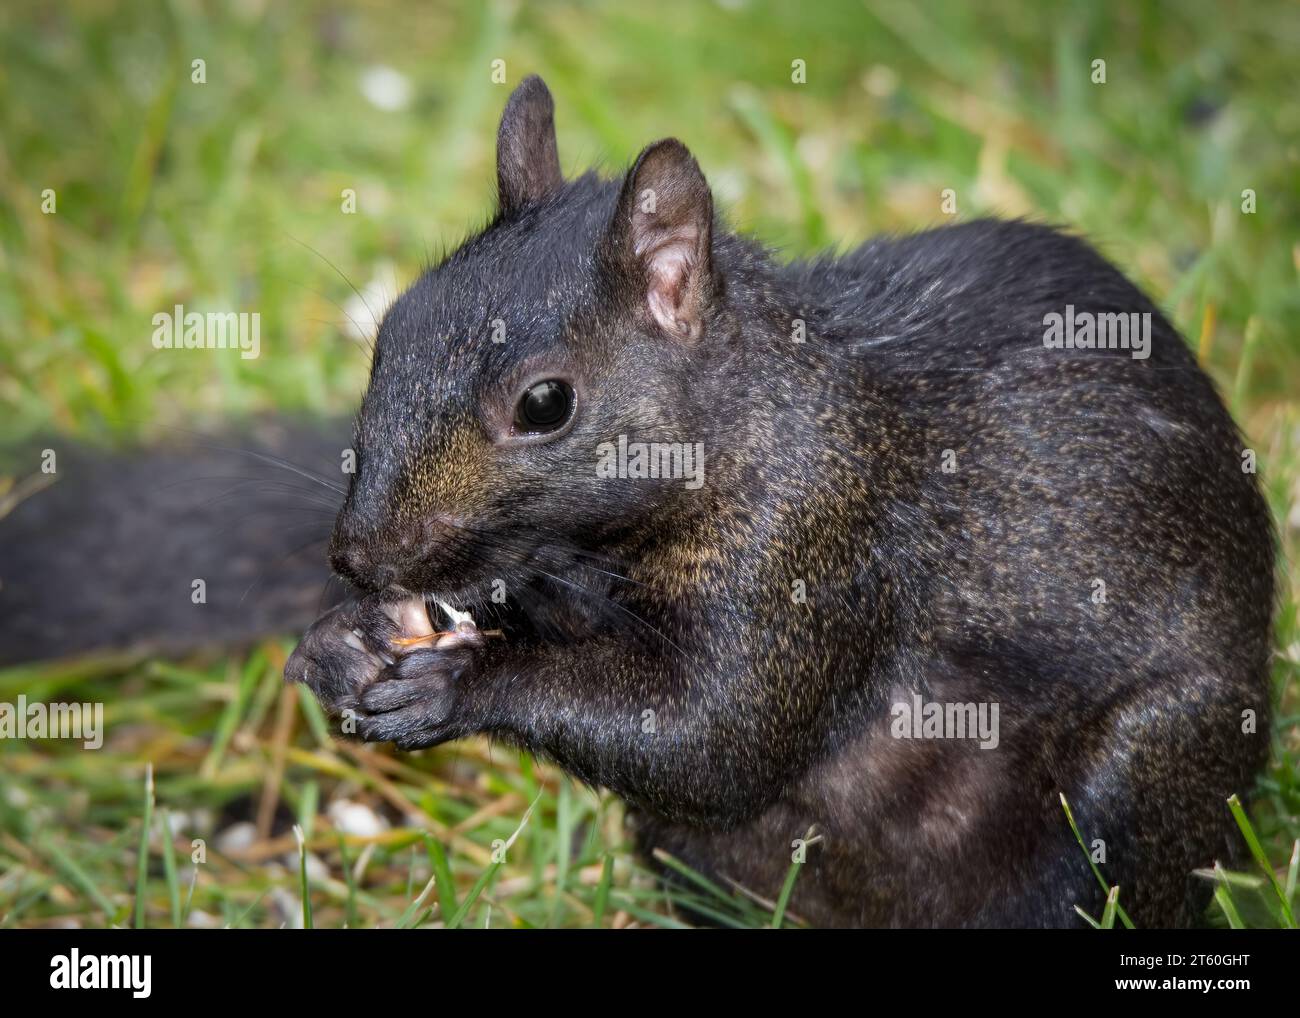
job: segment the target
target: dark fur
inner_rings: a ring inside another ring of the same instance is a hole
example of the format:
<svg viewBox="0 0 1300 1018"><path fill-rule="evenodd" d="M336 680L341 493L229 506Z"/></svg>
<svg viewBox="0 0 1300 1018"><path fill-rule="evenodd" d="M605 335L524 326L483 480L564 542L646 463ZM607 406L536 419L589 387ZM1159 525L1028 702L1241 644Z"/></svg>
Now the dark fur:
<svg viewBox="0 0 1300 1018"><path fill-rule="evenodd" d="M132 655L187 652L199 647L219 649L262 635L303 628L330 602L322 597L329 572L321 560L343 489L339 451L348 432L345 423L277 422L261 426L257 437L233 433L221 441L180 437L163 449L124 455L56 439L9 452L7 468L18 478L51 482L0 517L0 665L108 650ZM38 473L46 447L57 455L53 475ZM206 601L193 602L193 580L204 580Z"/></svg>
<svg viewBox="0 0 1300 1018"><path fill-rule="evenodd" d="M688 155L648 149L655 180L701 206L711 230L697 335L670 336L645 315L646 277L624 256L640 162L623 182L535 183L530 200L507 202L494 222L406 292L386 318L356 435L362 463L335 534L335 564L365 589L392 585L495 613L509 634L450 679L434 651L415 652L383 671L337 672L337 620L309 634L289 672L335 664L331 685L360 700L362 734L412 748L484 731L551 757L583 780L612 788L636 807L642 846L665 848L711 875L774 898L789 864L792 840L814 827L823 837L796 886L794 908L819 924L1076 925L1075 903L1098 912L1098 888L1068 828L1058 796L1069 797L1086 837L1107 843L1106 872L1138 923L1189 924L1206 898L1190 871L1232 851L1225 796L1249 791L1268 737L1241 733L1243 709L1266 718L1273 551L1268 518L1231 419L1174 329L1122 275L1077 238L1026 223L980 222L867 245L843 257L784 266L714 222ZM577 377L581 404L572 433L548 445L511 449L494 442L494 419L530 373ZM963 743L890 739L889 705L915 692L928 700L1001 703L1002 746L991 752ZM703 441L709 466L706 486L597 479L594 448L622 432L641 440ZM1076 309L1154 314L1152 355L1043 349L1044 314ZM490 578L504 578L513 600L503 612L482 597ZM507 343L489 342L491 320L505 321ZM790 341L794 318L808 323L807 343ZM792 602L792 580L806 581L807 605ZM1107 603L1092 603L1093 579L1106 581ZM644 710L657 713L657 734L642 734ZM957 472L940 471L943 449L955 451Z"/></svg>
<svg viewBox="0 0 1300 1018"><path fill-rule="evenodd" d="M1105 875L1138 925L1191 924L1207 898L1190 871L1233 853L1227 795L1248 792L1266 756L1273 547L1269 519L1232 420L1175 330L1137 289L1082 241L1042 225L984 221L868 244L844 256L783 265L715 219L699 169L676 142L649 148L624 181L560 180L550 167L550 97L533 79L513 98L501 128L500 214L399 299L384 320L355 438L360 465L335 529L331 560L360 593L312 627L286 669L336 711L356 711L362 736L412 749L484 732L551 758L585 782L610 788L630 803L642 848L663 848L713 877L774 899L790 864L793 839L817 831L790 907L815 924L1079 926L1074 905L1099 913L1101 892L1068 828L1058 796L1067 795L1086 838L1106 841ZM507 634L471 651L393 653L383 602L407 592L446 599ZM1002 744L994 751L963 741L891 739L890 705L917 692L927 701L999 702ZM1152 355L1043 349L1043 316L1072 304L1080 311L1152 312ZM706 484L596 478L596 445L617 437L705 443ZM551 443L512 445L500 433L525 381L556 374L574 378L579 404L571 431ZM668 238L689 264L666 326L647 313L644 249ZM633 204L647 182L662 196L657 221L641 222ZM1242 734L1242 711L1257 712L1260 732ZM506 604L488 598L493 579L505 582ZM791 342L793 320L807 322L807 342ZM1107 603L1091 601L1096 578L1106 581ZM956 453L956 472L940 470L945 449ZM495 320L505 322L506 343L490 341ZM806 604L791 598L793 581L806 583ZM370 653L344 642L355 629Z"/></svg>

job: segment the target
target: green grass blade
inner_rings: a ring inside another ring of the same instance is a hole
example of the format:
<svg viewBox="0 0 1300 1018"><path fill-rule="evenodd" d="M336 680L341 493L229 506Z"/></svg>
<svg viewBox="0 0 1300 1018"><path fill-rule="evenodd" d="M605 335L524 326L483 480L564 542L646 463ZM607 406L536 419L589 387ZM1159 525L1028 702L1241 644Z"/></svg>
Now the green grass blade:
<svg viewBox="0 0 1300 1018"><path fill-rule="evenodd" d="M313 922L310 889L308 877L306 839L302 827L295 824L293 829L298 846L300 869L300 885L302 900L303 929L313 929Z"/></svg>
<svg viewBox="0 0 1300 1018"><path fill-rule="evenodd" d="M555 866L554 892L546 926L551 927L558 926L564 910L564 894L567 885L576 809L571 782L562 781L556 795L555 810L555 834L554 838Z"/></svg>
<svg viewBox="0 0 1300 1018"><path fill-rule="evenodd" d="M455 915L459 908L455 887L445 849L439 841L430 834L425 834L426 848L432 871L436 879L436 889L441 914L445 917Z"/></svg>
<svg viewBox="0 0 1300 1018"><path fill-rule="evenodd" d="M457 929L463 924L471 908L500 868L502 864L498 862L492 862L476 881L469 893L456 912L446 923L447 929Z"/></svg>
<svg viewBox="0 0 1300 1018"><path fill-rule="evenodd" d="M447 923L447 928L460 928L473 905L504 863L494 860L480 876L473 886L468 896ZM524 829L542 797L543 793L539 793L525 812L517 828L501 847L501 855L502 859Z"/></svg>
<svg viewBox="0 0 1300 1018"><path fill-rule="evenodd" d="M258 681L261 666L266 662L260 651L255 651L246 663L241 675L236 694L227 704L217 725L210 750L199 769L200 776L210 779L215 776L219 769L230 740L238 726Z"/></svg>
<svg viewBox="0 0 1300 1018"><path fill-rule="evenodd" d="M319 746L328 747L332 744L333 738L330 732L329 721L315 696L306 685L298 685L297 689L301 711Z"/></svg>
<svg viewBox="0 0 1300 1018"><path fill-rule="evenodd" d="M1224 872L1220 864L1216 862L1214 869L1216 874L1220 881L1215 890L1214 899L1222 911L1231 929L1241 929L1246 927L1232 897L1228 882L1225 878Z"/></svg>
<svg viewBox="0 0 1300 1018"><path fill-rule="evenodd" d="M105 914L107 924L111 924L118 911L86 871L74 860L53 842L48 842L44 848L62 871L88 895Z"/></svg>
<svg viewBox="0 0 1300 1018"><path fill-rule="evenodd" d="M173 927L179 928L183 925L181 906L180 892L170 810L163 809L161 816L163 831L163 861Z"/></svg>
<svg viewBox="0 0 1300 1018"><path fill-rule="evenodd" d="M1100 924L1100 928L1105 929L1113 929L1114 927L1118 905L1119 886L1113 886L1108 893L1105 906Z"/></svg>
<svg viewBox="0 0 1300 1018"><path fill-rule="evenodd" d="M702 875L686 864L662 849L654 849L653 854L655 859L718 899L724 901L732 901L735 897L732 893Z"/></svg>
<svg viewBox="0 0 1300 1018"><path fill-rule="evenodd" d="M228 924L230 928L236 929L241 928L244 921L256 909L268 892L264 891L257 895L255 899L237 916Z"/></svg>
<svg viewBox="0 0 1300 1018"><path fill-rule="evenodd" d="M1250 849L1251 853L1269 881L1279 901L1285 926L1289 929L1296 929L1296 922L1289 897L1278 880L1276 874L1267 857L1246 814L1238 796L1234 793L1227 801L1230 810Z"/></svg>
<svg viewBox="0 0 1300 1018"><path fill-rule="evenodd" d="M137 877L135 899L135 928L142 930L145 926L149 855L149 842L154 804L154 789L153 768L151 763L146 765L145 780L145 796L143 808L143 821L137 861Z"/></svg>
<svg viewBox="0 0 1300 1018"><path fill-rule="evenodd" d="M802 864L797 861L793 861L789 868L773 913L771 925L772 929L781 929L787 906Z"/></svg>
<svg viewBox="0 0 1300 1018"><path fill-rule="evenodd" d="M597 887L593 905L593 927L603 927L605 914L607 909L614 870L614 855L606 853L604 860L601 876Z"/></svg>
<svg viewBox="0 0 1300 1018"><path fill-rule="evenodd" d="M1061 792L1060 799L1070 827L1089 865L1103 890L1110 896L1110 887L1093 861L1081 834L1065 795ZM1133 930L1133 924L1122 907L1117 904L1116 908L1118 916L1125 927Z"/></svg>
<svg viewBox="0 0 1300 1018"><path fill-rule="evenodd" d="M428 917L429 910L419 913L428 897L434 890L437 880L436 873L430 877L417 897L409 903L396 924L396 928L403 929L416 927Z"/></svg>
<svg viewBox="0 0 1300 1018"><path fill-rule="evenodd" d="M1294 844L1290 860L1286 885L1286 896L1288 901L1294 903L1297 885L1297 877L1300 872L1300 839L1297 839Z"/></svg>

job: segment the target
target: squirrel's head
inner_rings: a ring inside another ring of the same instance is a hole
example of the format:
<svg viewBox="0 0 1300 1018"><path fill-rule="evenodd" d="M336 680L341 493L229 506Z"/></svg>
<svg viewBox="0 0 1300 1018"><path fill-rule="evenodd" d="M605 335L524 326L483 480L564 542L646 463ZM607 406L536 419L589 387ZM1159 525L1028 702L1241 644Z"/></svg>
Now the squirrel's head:
<svg viewBox="0 0 1300 1018"><path fill-rule="evenodd" d="M488 226L420 278L388 311L378 332L370 378L355 430L357 468L333 534L331 561L338 572L366 589L396 588L455 600L497 578L527 575L558 548L582 548L615 531L632 532L655 512L708 490L699 452L726 406L719 405L718 380L734 374L735 340L715 260L712 198L700 168L684 145L670 138L645 148L621 182L586 176L566 183L558 160L551 95L540 77L520 83L507 103L498 132L498 212Z"/></svg>

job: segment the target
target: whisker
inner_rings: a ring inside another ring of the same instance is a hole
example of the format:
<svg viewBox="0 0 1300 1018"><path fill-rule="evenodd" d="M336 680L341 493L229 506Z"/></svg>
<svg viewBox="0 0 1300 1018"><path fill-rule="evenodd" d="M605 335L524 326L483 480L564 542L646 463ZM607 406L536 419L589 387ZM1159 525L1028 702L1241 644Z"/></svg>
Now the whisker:
<svg viewBox="0 0 1300 1018"><path fill-rule="evenodd" d="M298 243L321 259L343 279L366 308L377 329L380 320L362 293L345 273L333 262L327 257L307 243L286 232L286 236Z"/></svg>
<svg viewBox="0 0 1300 1018"><path fill-rule="evenodd" d="M538 570L544 575L555 581L580 592L590 597L596 598L615 607L624 613L674 648L685 657L691 657L684 650L661 631L639 615L620 603L608 597L604 597L577 584L544 570Z"/></svg>
<svg viewBox="0 0 1300 1018"><path fill-rule="evenodd" d="M237 605L241 606L248 595L258 584L262 582L272 569L277 568L288 560L308 549L325 541L327 537L318 537L292 549L261 570L257 576L240 597Z"/></svg>

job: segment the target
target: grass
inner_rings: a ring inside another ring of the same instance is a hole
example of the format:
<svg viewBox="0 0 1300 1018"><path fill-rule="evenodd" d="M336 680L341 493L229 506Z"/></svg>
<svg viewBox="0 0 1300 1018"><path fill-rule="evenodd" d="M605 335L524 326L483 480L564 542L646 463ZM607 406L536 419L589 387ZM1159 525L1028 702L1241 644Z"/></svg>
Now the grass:
<svg viewBox="0 0 1300 1018"><path fill-rule="evenodd" d="M1225 13L1217 3L956 5L705 3L665 0L654 5L369 3L363 10L266 3L46 4L22 0L0 10L0 411L11 442L56 430L93 442L140 441L274 410L338 414L354 406L364 381L371 315L428 261L488 214L495 121L510 85L540 70L556 94L564 168L625 165L648 140L674 133L693 147L730 217L793 254L943 222L939 193L953 189L959 220L993 212L1067 223L1087 234L1164 306L1221 387L1251 443L1279 530L1284 578L1278 618L1274 757L1257 790L1246 842L1266 875L1218 873L1213 923L1282 924L1294 902L1300 815L1300 628L1293 563L1300 534L1300 172L1300 107L1293 94L1300 19L1293 4L1259 3ZM0 742L0 925L682 926L685 906L724 925L790 925L785 901L760 904L682 872L678 890L664 892L627 850L619 805L518 754L476 740L410 756L332 742L315 703L279 683L287 639L223 660L58 663L0 673L0 699L104 700L110 741L93 754L50 743ZM259 359L166 356L150 347L151 314L174 305L259 311L264 351ZM402 111L378 110L362 93L363 74L381 64L405 76L411 99ZM1096 925L1124 920L1121 888ZM807 83L791 83L794 59L807 61ZM1106 84L1089 80L1094 59L1106 60ZM491 82L494 59L505 60L507 85ZM357 214L342 212L344 189L356 191ZM1243 190L1255 191L1256 212L1242 213ZM58 211L41 213L45 190L53 189ZM205 84L193 83L193 60L204 60Z"/></svg>

